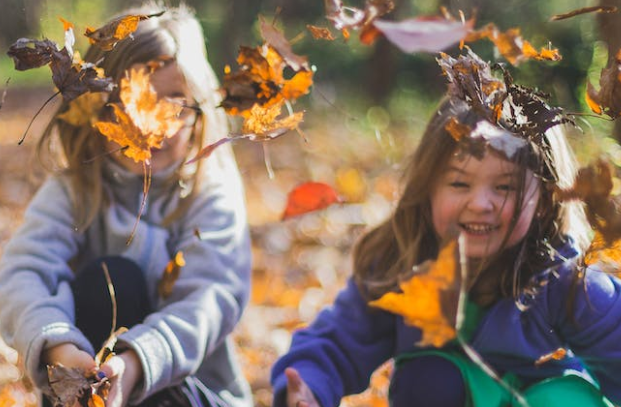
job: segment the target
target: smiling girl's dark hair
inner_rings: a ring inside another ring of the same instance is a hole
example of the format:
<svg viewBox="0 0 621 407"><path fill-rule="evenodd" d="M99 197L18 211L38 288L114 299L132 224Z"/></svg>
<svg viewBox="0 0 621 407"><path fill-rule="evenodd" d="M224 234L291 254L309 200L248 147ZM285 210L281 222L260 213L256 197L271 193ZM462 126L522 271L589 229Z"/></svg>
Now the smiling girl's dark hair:
<svg viewBox="0 0 621 407"><path fill-rule="evenodd" d="M473 123L483 119L474 112L470 105L457 98L446 98L432 117L416 149L409 159L403 176L404 190L392 215L383 223L366 233L357 243L353 252L354 278L364 296L368 299L378 298L386 292L398 290L399 281L412 274L412 268L427 260L437 258L440 243L432 223L430 196L436 183L444 172L447 164L454 154L463 154L458 144L445 128L449 120L455 117L461 123ZM555 187L567 188L572 185L576 172L576 165L561 124L548 129L544 135L550 147L548 153L541 155L538 149L524 148L512 159L520 170L516 175L518 188L516 192L519 203L523 197L526 169L533 170L540 183L541 195L536 215L525 238L514 247L506 248L485 260L477 272L478 278L470 282L471 299L483 305L490 304L499 298L512 296L517 299L521 292L531 289L531 276L545 268L554 250L569 234L579 249L585 249L588 244L588 225L582 207L574 202L557 202L554 192ZM513 224L519 217L520 205L516 205Z"/></svg>

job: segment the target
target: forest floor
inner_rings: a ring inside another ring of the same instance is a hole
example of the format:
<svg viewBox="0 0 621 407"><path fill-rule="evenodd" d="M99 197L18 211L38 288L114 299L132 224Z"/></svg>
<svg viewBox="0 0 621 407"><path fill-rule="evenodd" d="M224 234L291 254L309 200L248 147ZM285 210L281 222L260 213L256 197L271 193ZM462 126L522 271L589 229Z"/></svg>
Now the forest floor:
<svg viewBox="0 0 621 407"><path fill-rule="evenodd" d="M249 219L253 241L253 285L251 302L234 334L244 371L254 393L256 407L271 406L272 393L269 383L269 370L276 359L288 349L292 331L310 322L320 309L330 303L351 272L350 249L360 233L388 215L398 193L399 183L399 163L414 142L414 137L407 137L385 130L380 133L364 125L364 118L356 118L325 104L312 108L314 119L307 113L307 122L303 124L304 137L293 132L266 144L273 171L273 178L266 168L264 145L247 141L238 142L234 147L245 184ZM54 107L49 105L34 122L24 144L16 144L38 108L51 92L47 90L29 90L9 89L5 104L0 111L0 243L0 251L15 228L20 224L23 210L40 182L42 172L36 164L30 164L37 138ZM288 192L297 184L310 180L328 183L336 188L345 203L281 222ZM30 383L23 376L18 355L0 340L0 407L36 405L37 396ZM390 365L385 365L374 375L371 388L362 394L344 399L342 406L352 407L387 406L386 395Z"/></svg>

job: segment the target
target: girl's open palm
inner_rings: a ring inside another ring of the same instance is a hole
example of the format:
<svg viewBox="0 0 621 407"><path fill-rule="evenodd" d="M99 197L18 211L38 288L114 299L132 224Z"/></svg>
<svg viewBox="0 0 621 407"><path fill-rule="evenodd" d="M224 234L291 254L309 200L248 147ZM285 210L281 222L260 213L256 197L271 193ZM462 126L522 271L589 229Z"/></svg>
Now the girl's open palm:
<svg viewBox="0 0 621 407"><path fill-rule="evenodd" d="M298 373L294 368L288 368L284 371L287 378L287 407L321 407L310 389Z"/></svg>

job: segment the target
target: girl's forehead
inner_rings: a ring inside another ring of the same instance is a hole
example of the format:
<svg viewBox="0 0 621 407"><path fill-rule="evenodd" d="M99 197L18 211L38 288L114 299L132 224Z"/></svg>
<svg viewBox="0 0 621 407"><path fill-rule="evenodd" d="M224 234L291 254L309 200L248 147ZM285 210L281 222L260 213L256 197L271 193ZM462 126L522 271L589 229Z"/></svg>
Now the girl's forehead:
<svg viewBox="0 0 621 407"><path fill-rule="evenodd" d="M458 153L451 155L445 167L445 171L459 172L486 175L494 174L495 175L510 175L519 172L520 168L517 164L505 158L502 155L487 151L481 158L467 153Z"/></svg>

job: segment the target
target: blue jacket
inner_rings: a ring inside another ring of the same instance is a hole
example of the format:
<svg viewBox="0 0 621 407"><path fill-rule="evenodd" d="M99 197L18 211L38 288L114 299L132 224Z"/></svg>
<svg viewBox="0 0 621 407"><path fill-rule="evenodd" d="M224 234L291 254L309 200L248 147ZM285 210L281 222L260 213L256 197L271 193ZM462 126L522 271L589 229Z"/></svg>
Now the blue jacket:
<svg viewBox="0 0 621 407"><path fill-rule="evenodd" d="M560 259L576 256L576 252L569 246L563 248L551 267L536 277L547 282L534 298L528 300L529 307L522 312L511 298L501 299L491 307L481 319L469 343L492 367L501 372L512 372L525 381L530 382L553 376L560 376L569 369L587 374L586 367L599 383L603 394L616 404L621 402L621 281L607 274L592 270L586 270L584 284L572 289L575 262ZM369 307L351 278L330 307L322 311L310 326L295 333L289 352L279 359L273 368L271 380L274 388L274 407L284 406L286 387L285 367L296 368L323 407L338 406L343 396L362 392L368 387L371 375L376 368L389 359L403 353L419 350L414 344L421 340L421 331L417 328L405 325L402 317L388 312ZM561 347L571 350L566 358L535 366L535 360ZM568 310L568 300L573 297L573 315Z"/></svg>

